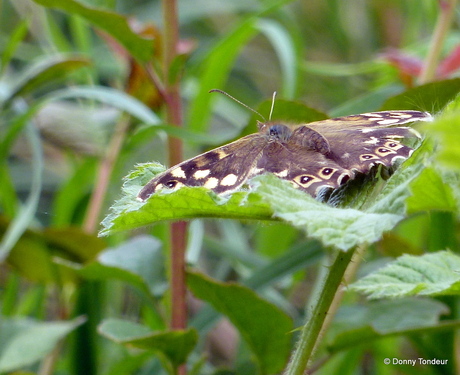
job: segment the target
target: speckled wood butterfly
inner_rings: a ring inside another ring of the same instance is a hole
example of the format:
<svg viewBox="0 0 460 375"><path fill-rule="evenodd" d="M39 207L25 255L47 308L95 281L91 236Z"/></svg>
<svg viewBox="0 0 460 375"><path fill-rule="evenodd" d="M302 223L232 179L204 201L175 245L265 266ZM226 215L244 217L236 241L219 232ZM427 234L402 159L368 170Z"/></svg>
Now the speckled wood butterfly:
<svg viewBox="0 0 460 375"><path fill-rule="evenodd" d="M280 178L291 182L293 186L315 197L321 198L326 192L338 188L359 174L367 174L377 163L390 168L399 159L407 159L414 150L400 142L403 138L419 136L413 129L399 125L419 121L429 121L431 117L430 113L407 110L408 111L384 111L341 117L294 126L276 122L258 123L259 131L185 161L155 176L138 194L138 199L144 201L152 194L163 189L177 189L184 186L202 186L211 190L218 194L228 194L240 188L253 177L265 173L272 173Z"/></svg>

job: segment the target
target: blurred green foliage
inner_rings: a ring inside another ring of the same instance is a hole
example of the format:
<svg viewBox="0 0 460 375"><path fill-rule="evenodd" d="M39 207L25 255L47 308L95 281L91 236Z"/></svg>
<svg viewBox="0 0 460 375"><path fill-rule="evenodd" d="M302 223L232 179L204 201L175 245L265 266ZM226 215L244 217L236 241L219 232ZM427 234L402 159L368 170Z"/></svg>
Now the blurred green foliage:
<svg viewBox="0 0 460 375"><path fill-rule="evenodd" d="M313 367L319 374L453 374L459 366L457 329L458 325L459 150L460 128L458 62L460 34L456 22L435 42L442 46L434 75L424 81L423 70L432 48L440 7L436 0L311 1L179 0L179 52L166 75L161 72L164 26L161 1L148 0L16 0L0 2L0 233L0 374L177 374L186 362L189 374L282 374L300 327L319 295L333 249L346 251L366 241L368 247L351 288L346 293L336 317L318 346ZM418 109L436 114L434 122L416 126L426 138L414 155L386 182L360 193L347 207L336 208L300 196L272 176L260 177L255 193L237 192L226 202L200 189L187 189L149 200L143 207L134 199L141 185L163 168L157 164L136 164L154 160L166 165L168 157L166 134L183 140L185 158L254 131L256 117L230 99L208 91L221 88L268 117L268 100L276 90L275 112L285 120L318 120L324 117L391 109ZM189 289L197 296L189 298L189 327L184 330L168 329L171 310L168 272L170 240L165 220L191 218L187 241L187 264L200 272L189 271ZM171 127L165 119L165 104L160 85L180 80L184 127ZM448 359L447 365L384 365L384 358ZM384 299L377 301L365 300L359 292ZM96 237L100 229L111 236ZM157 221L152 227L136 229Z"/></svg>

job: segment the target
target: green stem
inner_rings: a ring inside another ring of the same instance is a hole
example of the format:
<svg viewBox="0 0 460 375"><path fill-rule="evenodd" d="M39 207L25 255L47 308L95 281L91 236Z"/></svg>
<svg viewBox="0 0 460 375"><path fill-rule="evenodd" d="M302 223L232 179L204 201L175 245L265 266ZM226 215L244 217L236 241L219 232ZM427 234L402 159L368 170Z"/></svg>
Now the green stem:
<svg viewBox="0 0 460 375"><path fill-rule="evenodd" d="M325 324L329 319L329 315L331 315L331 308L336 296L343 279L346 270L352 259L355 249L351 249L347 252L337 251L334 261L330 268L326 276L323 287L315 306L313 307L310 318L303 328L301 334L297 347L286 370L285 375L300 375L304 374L308 364L311 359L321 334L324 330ZM334 306L338 306L337 302Z"/></svg>
<svg viewBox="0 0 460 375"><path fill-rule="evenodd" d="M440 12L430 45L427 57L424 64L423 70L420 76L419 83L424 84L433 80L436 76L436 71L442 48L444 41L451 26L454 17L457 1L458 0L439 0Z"/></svg>

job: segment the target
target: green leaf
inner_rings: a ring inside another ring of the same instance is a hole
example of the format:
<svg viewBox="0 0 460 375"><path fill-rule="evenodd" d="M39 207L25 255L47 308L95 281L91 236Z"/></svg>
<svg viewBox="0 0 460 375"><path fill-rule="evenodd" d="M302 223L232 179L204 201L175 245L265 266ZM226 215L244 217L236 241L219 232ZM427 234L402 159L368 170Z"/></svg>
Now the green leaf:
<svg viewBox="0 0 460 375"><path fill-rule="evenodd" d="M275 99L274 107L272 117L273 120L281 120L289 122L297 122L300 124L305 124L311 122L328 119L327 115L313 108L307 106L301 102L284 100L285 99ZM266 100L258 108L259 112L268 116L272 105L272 100ZM253 120L255 124L256 119L253 115Z"/></svg>
<svg viewBox="0 0 460 375"><path fill-rule="evenodd" d="M154 50L154 43L152 40L143 38L134 32L129 25L128 19L124 16L110 11L90 7L74 0L34 0L37 4L52 8L59 9L72 15L79 15L96 26L104 30L117 40L121 44L137 59L142 62L147 62L152 58Z"/></svg>
<svg viewBox="0 0 460 375"><path fill-rule="evenodd" d="M412 182L410 186L412 194L406 201L407 209L408 213L413 213L421 211L436 210L451 211L455 211L457 206L454 197L451 186L444 181L436 170L430 167L431 168L425 168L417 178Z"/></svg>
<svg viewBox="0 0 460 375"><path fill-rule="evenodd" d="M308 236L318 239L326 246L332 246L345 251L359 244L375 242L381 238L383 232L391 230L404 216L390 213L372 213L349 208L337 208L318 202L303 192L294 188L287 182L279 179L271 174L254 178L254 181L261 181L255 190L264 200L268 202L274 211L274 216L280 218L305 231Z"/></svg>
<svg viewBox="0 0 460 375"><path fill-rule="evenodd" d="M402 93L392 97L385 101L380 110L421 110L433 113L439 112L441 110L452 100L453 100L460 91L460 78L434 82L433 82L410 89Z"/></svg>
<svg viewBox="0 0 460 375"><path fill-rule="evenodd" d="M15 217L6 231L0 243L0 263L6 258L34 218L36 209L37 209L42 189L42 175L44 166L43 159L43 151L38 129L30 123L27 123L26 130L26 135L31 145L32 163L32 183L29 195L25 203L16 217Z"/></svg>
<svg viewBox="0 0 460 375"><path fill-rule="evenodd" d="M150 236L145 235L138 236L124 242L118 247L106 250L98 255L97 261L90 263L79 269L79 274L87 278L96 279L116 279L125 281L138 288L150 297L153 293L161 294L166 289L164 273L164 261L160 241Z"/></svg>
<svg viewBox="0 0 460 375"><path fill-rule="evenodd" d="M174 368L186 362L188 356L194 348L198 340L198 336L195 329L194 329L154 332L145 326L135 323L118 319L106 319L99 325L98 330L100 334L113 341L122 344L127 347L136 348L161 353L168 358Z"/></svg>
<svg viewBox="0 0 460 375"><path fill-rule="evenodd" d="M0 372L8 372L19 369L23 367L31 365L41 360L52 351L61 340L72 331L84 322L84 319L78 318L71 321L49 322L38 322L30 319L22 318L14 319L0 319Z"/></svg>
<svg viewBox="0 0 460 375"><path fill-rule="evenodd" d="M70 280L74 280L74 273L58 273L55 267L54 260L61 259L76 261L83 263L94 258L100 251L106 247L105 241L92 235L90 235L75 227L73 228L49 228L41 232L29 229L25 230L10 252L6 262L12 266L23 276L30 280L43 283L68 281L70 276ZM0 216L0 235L4 232L9 223L6 219Z"/></svg>
<svg viewBox="0 0 460 375"><path fill-rule="evenodd" d="M261 266L254 270L248 278L242 280L242 284L254 290L265 290L272 285L276 284L279 280L284 280L297 271L304 270L317 264L323 258L324 254L322 247L317 241L309 241L300 244L294 247L280 256L274 259L270 263ZM210 307L201 309L192 319L191 324L201 332L210 329L219 317L218 313Z"/></svg>
<svg viewBox="0 0 460 375"><path fill-rule="evenodd" d="M333 353L356 346L362 345L362 343L385 337L397 335L412 334L420 332L425 334L428 330L432 331L443 330L460 325L460 321L446 322L439 323L440 315L448 314L449 310L447 306L438 301L428 299L416 298L405 298L407 299L389 300L374 302L366 306L346 306L340 309L334 321L334 327L337 332L328 344L328 350Z"/></svg>
<svg viewBox="0 0 460 375"><path fill-rule="evenodd" d="M0 74L3 75L15 52L19 45L24 39L27 35L29 27L30 21L27 19L21 21L13 30L8 37L6 45L4 45L2 53L1 60Z"/></svg>
<svg viewBox="0 0 460 375"><path fill-rule="evenodd" d="M282 74L282 79L281 81L283 85L281 92L282 96L286 98L293 98L296 92L296 86L298 81L297 52L292 39L285 27L281 23L268 19L260 19L256 26L267 38L272 44L278 58Z"/></svg>
<svg viewBox="0 0 460 375"><path fill-rule="evenodd" d="M217 310L227 316L239 331L257 358L259 363L262 374L280 372L285 365L290 349L290 332L292 328L292 320L278 308L257 296L254 292L247 288L234 283L224 283L218 282L198 273L188 272L186 282L195 296L210 303Z"/></svg>
<svg viewBox="0 0 460 375"><path fill-rule="evenodd" d="M99 235L106 235L113 232L132 229L161 221L185 219L200 217L214 217L247 220L271 220L279 218L305 231L308 236L318 239L326 246L333 246L344 251L364 242L372 243L380 239L384 232L392 229L403 217L403 211L392 211L402 196L406 197L405 185L401 183L392 191L386 192L367 212L349 208L339 208L318 202L304 192L294 189L289 183L271 175L258 176L252 180L253 189L249 192L236 192L228 198L218 196L204 188L193 188L185 187L172 192L165 190L153 195L146 202L138 202L135 198L140 188L157 173L163 170L159 164L142 164L127 177L123 190L125 195L111 207L111 212L102 223L104 228ZM404 181L412 178L414 170L408 169L410 174L399 177ZM404 210L403 199L400 205Z"/></svg>
<svg viewBox="0 0 460 375"><path fill-rule="evenodd" d="M447 107L445 112L436 118L433 122L424 124L424 129L434 135L434 138L438 140L439 146L436 155L437 160L443 165L450 169L458 172L460 168L460 96Z"/></svg>
<svg viewBox="0 0 460 375"><path fill-rule="evenodd" d="M257 27L260 18L275 11L291 0L281 0L279 1L269 2L267 8L263 10L258 14L247 18L242 22L232 31L226 34L225 38L219 40L218 44L209 49L211 51L204 61L200 65L201 74L199 75L197 92L190 106L189 114L186 123L189 124L189 129L201 133L206 132L211 115L210 108L213 96L209 94L209 90L217 88L222 88L229 75L230 71L234 65L234 62L241 50L249 40L255 36L259 31Z"/></svg>
<svg viewBox="0 0 460 375"><path fill-rule="evenodd" d="M53 56L49 56L45 59L27 68L15 81L8 98L9 101L15 97L27 94L43 86L62 79L66 74L69 74L75 70L89 65L90 63L87 58L80 56L55 55Z"/></svg>
<svg viewBox="0 0 460 375"><path fill-rule="evenodd" d="M200 88L198 90L197 94L191 104L188 119L189 129L200 133L206 131L211 114L210 108L212 97L208 91L212 89L222 87L239 52L248 41L257 33L256 25L257 17L252 17L242 23L224 39L219 40L219 45L212 48L211 52L202 65L202 74L199 79Z"/></svg>
<svg viewBox="0 0 460 375"><path fill-rule="evenodd" d="M161 122L158 116L147 106L139 100L119 90L101 86L76 86L54 91L50 94L46 95L44 99L47 101L53 101L65 99L85 98L95 100L126 112L130 114L146 124L157 124Z"/></svg>
<svg viewBox="0 0 460 375"><path fill-rule="evenodd" d="M431 296L446 295L456 295L460 294L460 274L457 272L460 267L460 257L448 251L443 251L420 256L404 255L382 268L364 277L351 285L352 289L368 295L371 299L382 298L390 298L415 295Z"/></svg>

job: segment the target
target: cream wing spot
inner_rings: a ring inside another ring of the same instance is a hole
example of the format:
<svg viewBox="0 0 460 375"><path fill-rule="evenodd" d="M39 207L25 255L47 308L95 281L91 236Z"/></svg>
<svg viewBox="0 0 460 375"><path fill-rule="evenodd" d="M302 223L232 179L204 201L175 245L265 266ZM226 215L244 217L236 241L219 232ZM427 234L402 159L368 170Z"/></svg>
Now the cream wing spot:
<svg viewBox="0 0 460 375"><path fill-rule="evenodd" d="M210 170L208 169L204 170L199 170L194 173L193 176L196 180L202 179L208 176L210 172Z"/></svg>
<svg viewBox="0 0 460 375"><path fill-rule="evenodd" d="M275 172L274 174L279 177L282 178L286 177L288 174L288 170L286 169L287 170L283 170L279 172Z"/></svg>
<svg viewBox="0 0 460 375"><path fill-rule="evenodd" d="M227 156L228 156L228 153L223 150L215 150L215 151L217 154L218 159L221 160Z"/></svg>
<svg viewBox="0 0 460 375"><path fill-rule="evenodd" d="M394 124L399 122L399 119L383 119L385 120L381 120L375 121L380 125L389 125Z"/></svg>
<svg viewBox="0 0 460 375"><path fill-rule="evenodd" d="M220 182L220 185L225 186L233 186L237 182L238 178L235 174L229 174L223 178Z"/></svg>
<svg viewBox="0 0 460 375"><path fill-rule="evenodd" d="M219 180L217 178L213 177L212 177L208 179L203 186L208 189L213 189L218 186Z"/></svg>
<svg viewBox="0 0 460 375"><path fill-rule="evenodd" d="M362 142L365 144L374 144L372 145L379 143L379 139L375 137L372 136L369 140Z"/></svg>
<svg viewBox="0 0 460 375"><path fill-rule="evenodd" d="M177 167L170 172L173 177L180 178L184 178L185 180L186 176L184 170L180 167Z"/></svg>

